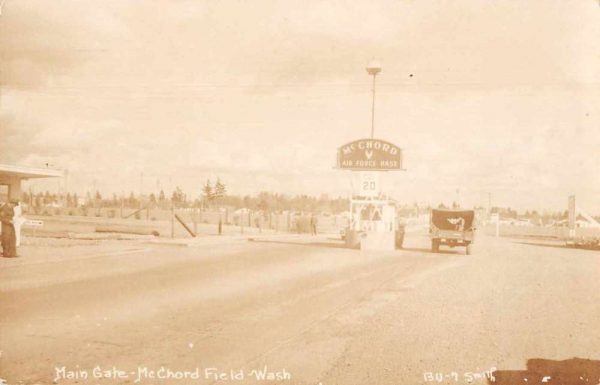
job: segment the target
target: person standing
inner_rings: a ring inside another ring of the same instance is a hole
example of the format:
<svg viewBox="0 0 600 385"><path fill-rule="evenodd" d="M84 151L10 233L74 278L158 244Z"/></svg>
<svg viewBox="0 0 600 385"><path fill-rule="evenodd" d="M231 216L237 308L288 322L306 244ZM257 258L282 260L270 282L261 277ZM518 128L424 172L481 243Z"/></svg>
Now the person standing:
<svg viewBox="0 0 600 385"><path fill-rule="evenodd" d="M317 235L317 218L315 214L313 213L311 216L310 220L310 224L311 230L312 235Z"/></svg>
<svg viewBox="0 0 600 385"><path fill-rule="evenodd" d="M5 203L0 209L0 218L2 230L2 238L1 240L3 253L3 257L12 258L16 257L16 240L15 231L13 223L14 211L11 203Z"/></svg>
<svg viewBox="0 0 600 385"><path fill-rule="evenodd" d="M18 200L14 202L14 208L13 223L15 234L16 244L16 248L20 247L21 241L21 228L26 220L22 213L22 206Z"/></svg>
<svg viewBox="0 0 600 385"><path fill-rule="evenodd" d="M5 207L7 204L7 202L0 201L0 239L1 243L0 245L2 249L2 253L0 255L4 256L5 246L5 231L7 231L4 225L3 214Z"/></svg>

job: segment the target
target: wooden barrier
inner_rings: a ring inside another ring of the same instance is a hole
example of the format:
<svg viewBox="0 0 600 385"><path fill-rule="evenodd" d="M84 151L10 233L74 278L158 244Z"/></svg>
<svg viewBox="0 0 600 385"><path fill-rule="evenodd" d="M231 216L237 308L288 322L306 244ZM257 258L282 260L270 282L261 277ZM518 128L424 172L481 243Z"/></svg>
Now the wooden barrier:
<svg viewBox="0 0 600 385"><path fill-rule="evenodd" d="M174 213L175 214L173 214L175 218L187 231L192 237L196 237L196 235L186 224L178 215Z"/></svg>

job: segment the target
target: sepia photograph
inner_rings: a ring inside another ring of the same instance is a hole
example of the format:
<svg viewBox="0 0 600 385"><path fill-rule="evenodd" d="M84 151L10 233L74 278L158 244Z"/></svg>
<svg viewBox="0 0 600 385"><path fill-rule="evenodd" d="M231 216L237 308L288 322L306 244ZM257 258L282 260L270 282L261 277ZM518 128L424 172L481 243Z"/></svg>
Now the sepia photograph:
<svg viewBox="0 0 600 385"><path fill-rule="evenodd" d="M453 385L600 385L600 0L0 0L0 385Z"/></svg>

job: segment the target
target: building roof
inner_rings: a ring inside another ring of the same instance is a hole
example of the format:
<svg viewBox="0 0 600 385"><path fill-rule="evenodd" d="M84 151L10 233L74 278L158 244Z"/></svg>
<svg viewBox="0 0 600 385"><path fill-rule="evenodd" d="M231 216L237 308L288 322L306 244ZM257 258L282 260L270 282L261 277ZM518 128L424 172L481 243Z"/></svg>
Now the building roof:
<svg viewBox="0 0 600 385"><path fill-rule="evenodd" d="M13 177L17 177L23 179L39 178L54 177L62 177L64 174L62 170L53 169L49 168L39 168L23 166L0 164L0 177L4 176Z"/></svg>

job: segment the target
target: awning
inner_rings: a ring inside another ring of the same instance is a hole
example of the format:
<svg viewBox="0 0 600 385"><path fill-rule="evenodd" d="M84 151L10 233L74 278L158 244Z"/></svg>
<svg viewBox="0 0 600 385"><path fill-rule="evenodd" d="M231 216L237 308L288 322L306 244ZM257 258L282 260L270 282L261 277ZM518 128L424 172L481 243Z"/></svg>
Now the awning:
<svg viewBox="0 0 600 385"><path fill-rule="evenodd" d="M39 168L23 166L0 164L0 177L14 177L22 179L42 178L53 177L60 177L64 176L63 171L55 169L47 168Z"/></svg>

